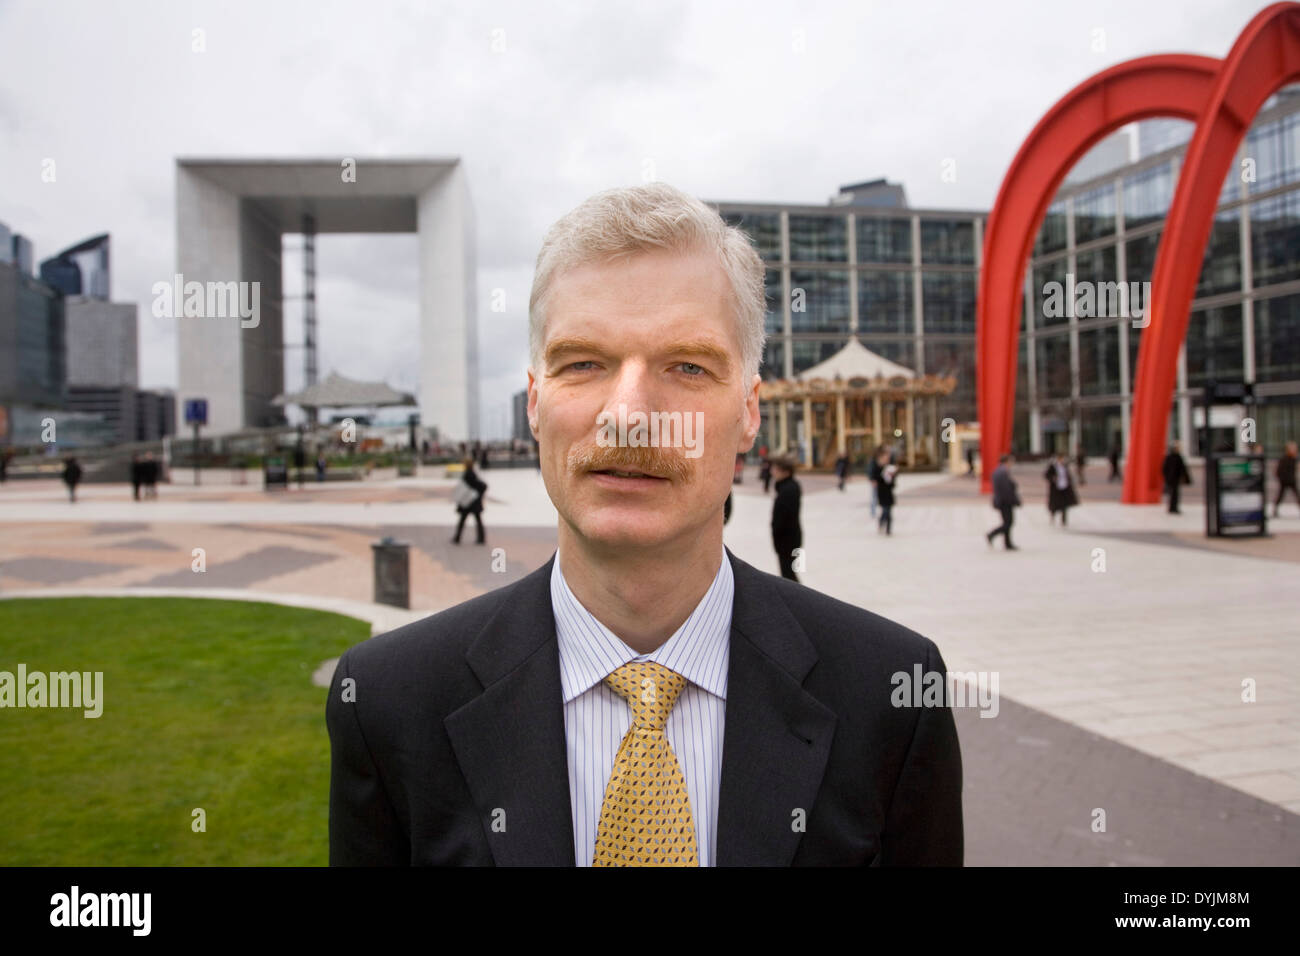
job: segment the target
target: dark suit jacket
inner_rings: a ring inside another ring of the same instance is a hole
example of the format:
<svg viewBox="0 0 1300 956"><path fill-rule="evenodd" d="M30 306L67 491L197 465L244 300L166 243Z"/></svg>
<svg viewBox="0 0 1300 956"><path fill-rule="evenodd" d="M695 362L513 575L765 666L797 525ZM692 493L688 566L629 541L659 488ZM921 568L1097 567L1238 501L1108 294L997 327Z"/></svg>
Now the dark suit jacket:
<svg viewBox="0 0 1300 956"><path fill-rule="evenodd" d="M331 865L574 865L574 852L559 661L549 587L552 560L515 583L353 647L341 656L325 709L331 741L330 854ZM717 865L962 864L961 754L950 708L891 707L891 674L946 669L933 642L882 617L751 567L727 551L735 581L717 832ZM343 680L354 680L355 703L343 702Z"/></svg>

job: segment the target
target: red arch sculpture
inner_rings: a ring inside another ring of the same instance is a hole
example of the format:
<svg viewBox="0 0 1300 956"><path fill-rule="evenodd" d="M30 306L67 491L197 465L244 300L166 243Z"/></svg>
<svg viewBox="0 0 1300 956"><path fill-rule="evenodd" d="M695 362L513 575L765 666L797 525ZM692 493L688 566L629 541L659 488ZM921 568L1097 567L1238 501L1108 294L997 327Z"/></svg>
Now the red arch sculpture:
<svg viewBox="0 0 1300 956"><path fill-rule="evenodd" d="M1129 454L1122 499L1125 503L1159 503L1162 486L1161 465L1175 383L1177 355L1186 335L1191 305L1220 192L1240 144L1266 98L1286 83L1300 80L1300 3L1277 3L1261 11L1241 33L1225 60L1188 146L1163 235L1158 247L1151 287L1150 322L1140 346L1133 398Z"/></svg>
<svg viewBox="0 0 1300 956"><path fill-rule="evenodd" d="M1151 56L1122 63L1090 78L1063 97L1030 133L1007 173L988 221L977 306L977 396L982 460L991 463L1011 446L1023 276L1042 217L1070 167L1100 138L1127 122L1169 114L1197 122L1158 250L1148 313L1150 321L1139 352L1124 503L1159 502L1159 466L1176 372L1177 353L1186 333L1188 313L1220 189L1238 144L1266 96L1300 76L1300 3L1278 3L1263 10L1247 25L1224 61L1188 55ZM983 470L981 490L989 493L991 467Z"/></svg>
<svg viewBox="0 0 1300 956"><path fill-rule="evenodd" d="M1173 116L1195 121L1208 98L1221 61L1208 57L1175 54L1151 56L1121 63L1094 76L1073 89L1044 116L1024 142L1006 174L987 222L977 298L976 346L977 412L980 424L981 460L990 464L982 469L981 491L990 492L991 463L1011 447L1024 274L1034 243L1047 209L1069 170L1097 141L1125 124L1154 116Z"/></svg>

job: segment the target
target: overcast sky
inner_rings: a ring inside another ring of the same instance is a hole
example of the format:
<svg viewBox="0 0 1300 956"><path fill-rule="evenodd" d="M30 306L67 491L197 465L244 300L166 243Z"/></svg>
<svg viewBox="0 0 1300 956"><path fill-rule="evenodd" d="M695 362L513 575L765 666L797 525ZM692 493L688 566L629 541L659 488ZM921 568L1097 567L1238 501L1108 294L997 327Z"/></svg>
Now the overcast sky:
<svg viewBox="0 0 1300 956"><path fill-rule="evenodd" d="M91 234L111 231L113 298L140 303L141 385L176 387L176 321L150 316L151 286L175 272L174 167L176 157L462 157L476 212L483 424L489 436L505 434L509 395L525 385L527 300L537 248L548 225L591 193L652 175L708 200L823 203L843 184L883 176L903 184L913 206L987 210L1022 138L1060 96L1093 73L1134 56L1183 51L1220 57L1263 3L1216 0L944 2L709 3L426 3L259 0L240 2L0 1L0 220L33 240L38 261ZM407 236L323 236L318 242L319 368L417 391L416 239ZM301 343L301 320L293 302L286 304L286 343ZM299 288L300 259L285 251L286 293ZM291 352L286 385L302 384L300 352ZM489 311L492 289L505 289L506 312ZM56 182L41 182L42 161L55 159ZM941 179L941 163L956 160L956 182ZM194 51L194 29L202 29L203 52Z"/></svg>

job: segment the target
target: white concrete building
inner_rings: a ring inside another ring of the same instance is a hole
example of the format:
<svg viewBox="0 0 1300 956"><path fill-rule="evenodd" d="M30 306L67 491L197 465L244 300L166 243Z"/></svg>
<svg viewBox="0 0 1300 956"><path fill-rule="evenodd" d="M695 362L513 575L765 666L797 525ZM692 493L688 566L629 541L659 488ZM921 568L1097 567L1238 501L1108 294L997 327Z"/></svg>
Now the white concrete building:
<svg viewBox="0 0 1300 956"><path fill-rule="evenodd" d="M187 399L208 399L208 433L221 434L269 423L279 414L271 400L284 391L281 235L301 233L304 214L314 217L316 233L418 233L421 378L419 397L422 426L436 426L446 441L478 438L478 362L475 315L476 256L474 218L463 166L459 159L379 160L337 159L309 160L177 160L177 276L159 277L152 306L155 315L174 315L178 328L178 421ZM407 348L406 343L393 342L393 350Z"/></svg>

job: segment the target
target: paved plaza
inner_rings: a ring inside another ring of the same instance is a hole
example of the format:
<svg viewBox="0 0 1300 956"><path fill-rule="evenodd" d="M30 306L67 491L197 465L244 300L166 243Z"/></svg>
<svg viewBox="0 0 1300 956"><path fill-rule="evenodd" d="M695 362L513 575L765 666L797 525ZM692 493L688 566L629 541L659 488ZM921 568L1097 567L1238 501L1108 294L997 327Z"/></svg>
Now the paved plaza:
<svg viewBox="0 0 1300 956"><path fill-rule="evenodd" d="M963 751L968 864L1203 865L1300 863L1300 647L1297 632L1300 514L1290 503L1264 539L1207 541L1199 485L1186 489L1182 516L1168 515L1163 506L1123 507L1103 465L1092 465L1067 529L1048 524L1039 465L1016 469L1025 506L1016 512L1016 553L989 549L983 536L998 518L972 478L902 474L892 536L879 535L870 516L867 484L857 475L839 492L832 477L802 474L806 585L889 617L935 640L950 671L996 673L1001 699L996 719L962 707L956 713ZM429 467L413 479L377 473L363 483L329 483L267 494L256 479L241 485L227 473L206 474L197 488L181 473L151 501L134 502L125 485L83 485L75 505L52 480L0 485L0 595L184 593L278 601L333 610L369 620L376 633L517 579L551 557L557 518L536 470L485 470L487 543L451 544L453 481ZM776 574L768 527L772 503L750 471L736 491L725 543L743 560ZM411 544L412 611L372 604L371 545L387 534ZM1106 831L1092 830L1097 809L1106 811ZM1255 702L1242 702L1243 681L1254 687ZM205 572L192 570L199 548Z"/></svg>

